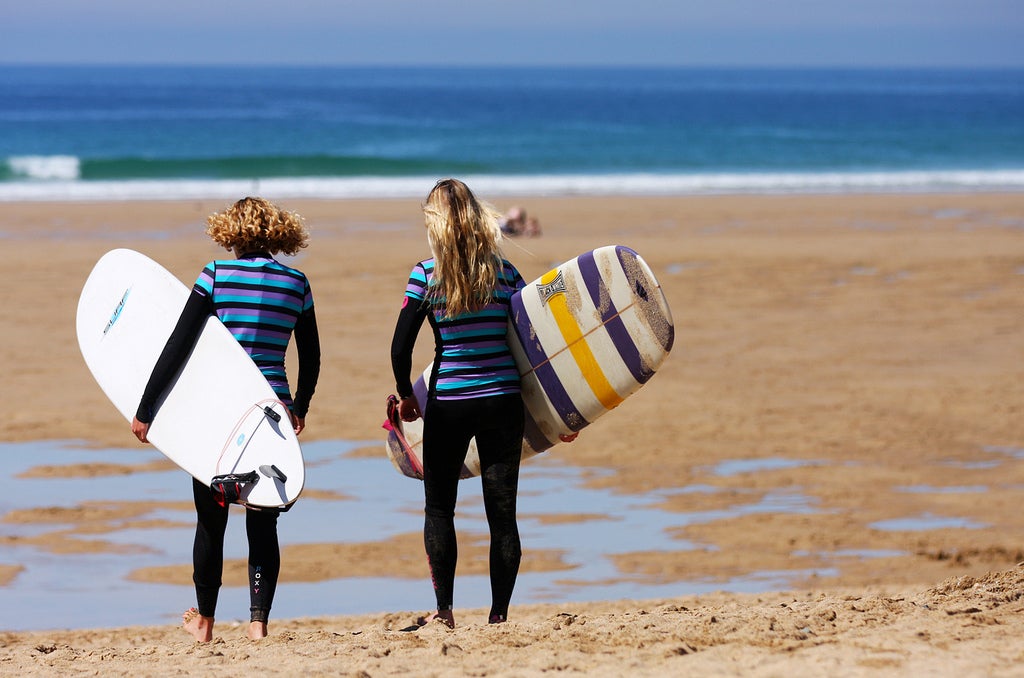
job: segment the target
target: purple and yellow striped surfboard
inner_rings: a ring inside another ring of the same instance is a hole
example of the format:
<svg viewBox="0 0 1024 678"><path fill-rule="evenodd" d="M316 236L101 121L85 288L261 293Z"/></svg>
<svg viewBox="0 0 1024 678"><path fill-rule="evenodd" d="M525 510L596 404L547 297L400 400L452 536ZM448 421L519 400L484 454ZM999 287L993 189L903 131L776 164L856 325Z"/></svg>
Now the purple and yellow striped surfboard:
<svg viewBox="0 0 1024 678"><path fill-rule="evenodd" d="M513 316L509 325L510 345L521 375L523 394L527 415L522 458L532 457L558 444L560 435L578 432L618 405L644 385L658 369L674 345L674 328L671 313L659 283L644 260L629 247L613 245L586 252L544 274L515 294L512 299ZM423 422L403 423L404 431L390 431L387 448L395 467L407 475L419 477L413 470L420 467L419 444ZM462 474L464 478L480 473L475 448L471 448ZM426 383L422 376L413 387L421 402L426 400Z"/></svg>
<svg viewBox="0 0 1024 678"><path fill-rule="evenodd" d="M525 446L536 454L558 444L558 435L578 432L640 389L655 373L669 353L674 341L674 327L667 301L651 269L636 252L624 246L607 246L585 253L541 276L513 297L512 349L521 373L524 400L528 413Z"/></svg>

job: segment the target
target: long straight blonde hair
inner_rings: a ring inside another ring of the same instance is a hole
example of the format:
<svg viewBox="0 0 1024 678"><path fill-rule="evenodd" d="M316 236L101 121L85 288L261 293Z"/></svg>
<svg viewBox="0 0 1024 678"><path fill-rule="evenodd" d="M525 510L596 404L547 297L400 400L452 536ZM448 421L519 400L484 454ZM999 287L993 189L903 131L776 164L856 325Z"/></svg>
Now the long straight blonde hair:
<svg viewBox="0 0 1024 678"><path fill-rule="evenodd" d="M437 303L444 299L445 316L452 317L477 310L487 303L496 285L501 264L499 213L490 205L477 199L463 182L451 178L438 181L427 197L423 208L429 243L435 262L433 281L429 295L430 301Z"/></svg>

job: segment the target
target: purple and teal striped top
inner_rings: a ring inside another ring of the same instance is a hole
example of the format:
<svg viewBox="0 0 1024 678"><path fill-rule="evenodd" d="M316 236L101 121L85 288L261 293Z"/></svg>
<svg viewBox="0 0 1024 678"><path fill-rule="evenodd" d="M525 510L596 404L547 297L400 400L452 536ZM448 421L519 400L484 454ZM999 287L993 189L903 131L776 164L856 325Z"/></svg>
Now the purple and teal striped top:
<svg viewBox="0 0 1024 678"><path fill-rule="evenodd" d="M399 352L411 354L412 344L424 316L428 317L435 334L435 357L430 385L436 399L449 400L475 398L520 392L520 378L507 342L507 332L511 295L525 284L518 270L508 260L502 260L497 283L490 300L481 309L454 317L446 317L444 310L444 299L427 299L433 276L435 262L432 258L419 262L412 270L407 285L404 304L418 310L419 322L410 327L411 336L396 337L398 346L406 347Z"/></svg>
<svg viewBox="0 0 1024 678"><path fill-rule="evenodd" d="M300 316L314 307L309 281L302 272L284 265L265 254L256 254L237 259L212 261L203 269L192 290L211 299L217 316L251 357L279 396L287 403L291 401L285 369L285 354L291 335Z"/></svg>

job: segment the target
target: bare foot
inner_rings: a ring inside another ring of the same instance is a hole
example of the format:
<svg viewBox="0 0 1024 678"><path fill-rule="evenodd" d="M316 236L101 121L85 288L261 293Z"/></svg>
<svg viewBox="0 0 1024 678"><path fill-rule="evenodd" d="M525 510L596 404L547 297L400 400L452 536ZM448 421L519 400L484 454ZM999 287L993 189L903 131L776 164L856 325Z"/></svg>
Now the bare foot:
<svg viewBox="0 0 1024 678"><path fill-rule="evenodd" d="M432 621L436 620L440 622L451 629L455 629L455 620L452 610L448 609L449 610L440 610L432 617Z"/></svg>
<svg viewBox="0 0 1024 678"><path fill-rule="evenodd" d="M415 626L409 628L406 630L414 630L418 628L422 628L433 622L437 622L449 629L455 628L455 622L453 612L449 610L438 611L432 614L428 613L421 616L417 617Z"/></svg>
<svg viewBox="0 0 1024 678"><path fill-rule="evenodd" d="M254 621L250 623L248 630L248 637L252 640L258 640L267 637L268 631L266 622Z"/></svg>
<svg viewBox="0 0 1024 678"><path fill-rule="evenodd" d="M214 618L201 615L196 608L191 608L183 614L182 621L184 629L192 635L197 642L208 642L212 640L214 623Z"/></svg>

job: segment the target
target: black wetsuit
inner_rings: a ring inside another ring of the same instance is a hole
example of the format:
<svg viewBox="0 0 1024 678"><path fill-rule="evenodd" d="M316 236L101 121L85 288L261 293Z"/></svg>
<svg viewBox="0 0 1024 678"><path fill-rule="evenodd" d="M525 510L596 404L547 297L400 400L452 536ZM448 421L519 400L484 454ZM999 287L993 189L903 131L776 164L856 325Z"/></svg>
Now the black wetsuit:
<svg viewBox="0 0 1024 678"><path fill-rule="evenodd" d="M154 369L140 403L136 417L143 423L150 423L156 414L156 403L184 362L209 316L217 315L252 357L282 400L300 417L305 417L318 380L320 363L319 338L309 283L301 272L282 265L265 254L253 254L230 260L212 262L204 268ZM204 616L214 617L222 578L224 555L224 539L230 504L219 504L210 487L193 479L193 491L197 520L193 549L194 580L198 612ZM251 621L267 622L272 605L280 568L280 556L277 529L278 509L246 509L246 530L249 547L249 569ZM299 361L298 389L292 401L284 371L285 344L294 331Z"/></svg>
<svg viewBox="0 0 1024 678"><path fill-rule="evenodd" d="M478 311L451 318L445 316L442 304L426 302L433 271L433 260L427 260L414 266L394 334L391 355L398 393L404 398L413 394L410 376L413 346L424 320L429 318L435 339L435 359L423 414L423 456L425 507L424 540L439 610L452 609L457 550L454 516L460 474L471 439L475 438L481 465L481 479L486 515L490 533L490 574L492 594L491 618L505 620L521 561L521 545L516 520L516 504L524 425L524 412L518 376L505 335L509 313L509 298L524 282L512 264L503 260L497 286L489 303Z"/></svg>

